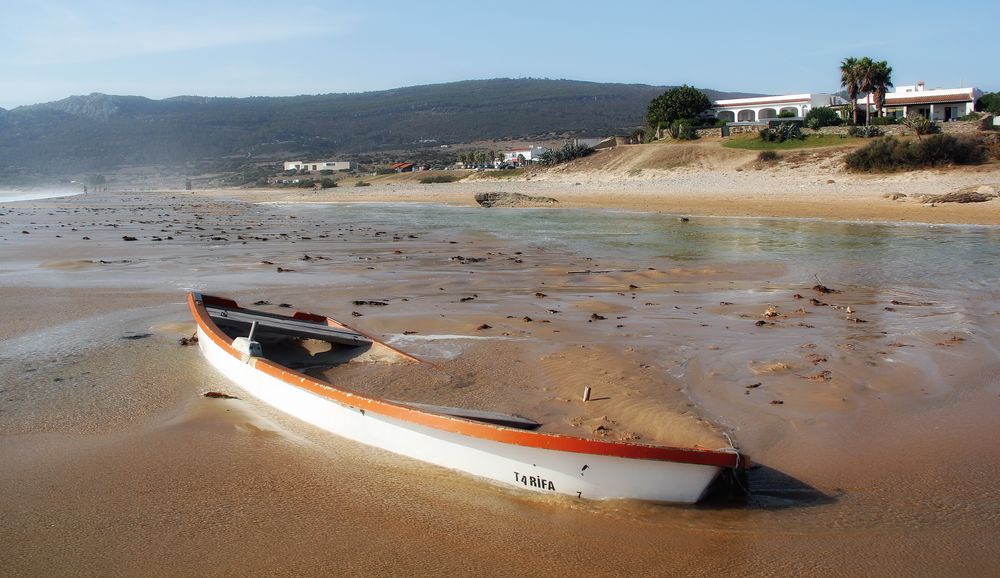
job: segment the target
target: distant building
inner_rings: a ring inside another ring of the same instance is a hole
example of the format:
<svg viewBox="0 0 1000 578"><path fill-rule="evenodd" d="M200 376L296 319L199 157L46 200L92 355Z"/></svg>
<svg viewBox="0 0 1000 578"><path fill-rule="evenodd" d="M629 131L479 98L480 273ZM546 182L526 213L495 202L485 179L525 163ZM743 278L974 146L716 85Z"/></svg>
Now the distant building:
<svg viewBox="0 0 1000 578"><path fill-rule="evenodd" d="M506 151L502 151L503 158L501 162L505 163L518 164L522 161L519 159L523 158L523 162L530 164L538 160L539 156L549 149L535 145L530 147L510 149Z"/></svg>
<svg viewBox="0 0 1000 578"><path fill-rule="evenodd" d="M824 93L805 93L788 95L717 100L712 103L712 110L716 118L730 122L756 122L776 118L783 112L790 112L797 118L801 118L814 108L847 105L848 101L838 96Z"/></svg>
<svg viewBox="0 0 1000 578"><path fill-rule="evenodd" d="M398 173L407 172L411 172L415 170L415 163L409 162L397 162L389 165L390 169Z"/></svg>
<svg viewBox="0 0 1000 578"><path fill-rule="evenodd" d="M285 161L283 170L287 171L292 170L300 170L317 171L330 170L334 171L347 170L351 170L351 163L348 161Z"/></svg>
<svg viewBox="0 0 1000 578"><path fill-rule="evenodd" d="M927 89L922 81L913 86L897 86L893 92L887 94L882 112L887 116L901 118L915 114L919 114L933 121L952 121L974 111L975 102L983 95L977 88ZM857 105L865 111L868 104L867 98L857 98ZM870 113L877 110L872 101Z"/></svg>

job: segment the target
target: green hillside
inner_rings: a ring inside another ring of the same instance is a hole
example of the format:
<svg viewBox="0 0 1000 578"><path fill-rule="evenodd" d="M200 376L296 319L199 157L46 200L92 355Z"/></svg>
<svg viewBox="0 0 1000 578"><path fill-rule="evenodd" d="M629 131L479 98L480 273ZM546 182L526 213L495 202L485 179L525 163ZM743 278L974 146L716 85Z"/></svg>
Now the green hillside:
<svg viewBox="0 0 1000 578"><path fill-rule="evenodd" d="M376 92L285 97L216 98L185 96L156 100L141 97L94 94L0 111L0 176L43 170L51 175L107 170L126 165L171 165L234 158L267 160L296 155L315 156L374 152L387 149L418 148L481 140L555 136L572 133L578 136L597 136L624 132L642 124L647 104L668 87L537 79L491 79L418 86ZM711 99L743 95L706 90Z"/></svg>

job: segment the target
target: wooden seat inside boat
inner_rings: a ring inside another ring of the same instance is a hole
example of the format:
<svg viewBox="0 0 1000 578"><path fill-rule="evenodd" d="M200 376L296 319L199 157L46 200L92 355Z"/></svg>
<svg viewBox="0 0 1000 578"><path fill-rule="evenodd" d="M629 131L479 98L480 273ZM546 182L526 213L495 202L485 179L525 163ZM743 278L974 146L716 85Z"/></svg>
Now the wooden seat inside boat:
<svg viewBox="0 0 1000 578"><path fill-rule="evenodd" d="M217 306L207 306L208 313L219 328L230 334L247 335L253 322L257 323L257 334L274 334L307 339L315 339L339 345L358 346L371 345L371 340L360 334L346 329L330 326L325 323L306 319L300 319L269 313Z"/></svg>

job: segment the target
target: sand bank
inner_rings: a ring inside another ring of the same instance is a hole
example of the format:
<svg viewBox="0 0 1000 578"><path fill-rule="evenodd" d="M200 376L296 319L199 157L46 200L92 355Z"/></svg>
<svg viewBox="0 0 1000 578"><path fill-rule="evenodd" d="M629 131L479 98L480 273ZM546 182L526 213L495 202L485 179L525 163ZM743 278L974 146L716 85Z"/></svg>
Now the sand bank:
<svg viewBox="0 0 1000 578"><path fill-rule="evenodd" d="M843 149L786 152L781 163L763 166L756 161L756 152L719 148L717 141L694 145L641 145L602 152L586 159L551 169L532 169L517 179L490 178L490 173L479 173L456 183L420 184L410 177L396 182L377 181L368 187L351 187L352 179L344 179L343 186L327 190L275 189L234 189L205 192L214 195L232 196L256 202L419 202L472 205L474 194L499 191L557 198L559 207L614 209L659 212L683 215L702 215L825 219L829 220L1000 225L1000 199L979 203L925 203L923 197L983 186L1000 193L1000 165L993 163L977 166L876 175L858 175L842 169Z"/></svg>

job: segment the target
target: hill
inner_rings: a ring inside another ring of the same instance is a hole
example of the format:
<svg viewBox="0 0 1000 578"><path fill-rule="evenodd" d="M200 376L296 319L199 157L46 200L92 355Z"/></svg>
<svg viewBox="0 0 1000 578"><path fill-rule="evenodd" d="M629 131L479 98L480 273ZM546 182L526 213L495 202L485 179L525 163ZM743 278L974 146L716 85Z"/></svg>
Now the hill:
<svg viewBox="0 0 1000 578"><path fill-rule="evenodd" d="M612 84L564 80L530 79L491 79L418 86L375 92L284 97L219 98L184 96L155 100L142 97L95 94L0 111L0 181L10 174L39 171L63 175L106 170L129 165L176 165L220 159L271 160L292 156L328 156L486 140L526 138L551 138L565 135L594 136L625 132L642 124L648 102L669 87L632 84ZM738 97L746 94L704 90L710 98Z"/></svg>

